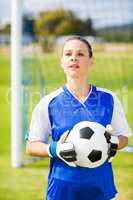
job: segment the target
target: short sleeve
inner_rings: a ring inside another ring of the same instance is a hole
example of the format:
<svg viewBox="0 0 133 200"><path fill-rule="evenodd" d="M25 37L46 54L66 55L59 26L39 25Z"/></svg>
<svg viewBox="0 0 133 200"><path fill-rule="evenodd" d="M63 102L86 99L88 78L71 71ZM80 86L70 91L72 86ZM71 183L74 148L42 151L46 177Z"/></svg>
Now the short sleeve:
<svg viewBox="0 0 133 200"><path fill-rule="evenodd" d="M48 139L50 134L51 134L51 128L49 119L48 110L48 104L46 100L45 101L45 97L35 108L32 114L31 122L30 124L28 140L31 141L41 141L47 143L48 143Z"/></svg>
<svg viewBox="0 0 133 200"><path fill-rule="evenodd" d="M122 135L128 137L132 135L131 131L128 124L127 119L126 119L124 111L121 104L119 100L116 96L117 95L113 95L114 101L114 107L113 112L111 125L113 129L112 134L114 135L118 135L116 136Z"/></svg>

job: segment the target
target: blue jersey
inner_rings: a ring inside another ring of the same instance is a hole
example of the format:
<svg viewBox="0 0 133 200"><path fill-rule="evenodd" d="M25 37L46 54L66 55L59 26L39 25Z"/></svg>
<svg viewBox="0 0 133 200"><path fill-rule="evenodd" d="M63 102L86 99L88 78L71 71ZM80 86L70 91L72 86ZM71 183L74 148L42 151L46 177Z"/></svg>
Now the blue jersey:
<svg viewBox="0 0 133 200"><path fill-rule="evenodd" d="M71 130L76 123L83 121L88 121L97 122L101 124L105 127L109 124L111 124L115 127L114 134L118 135L122 133L130 134L130 130L127 123L122 110L121 106L116 98L112 93L107 90L92 86L90 91L84 102L82 102L71 93L65 85L64 87L51 94L46 96L36 108L33 114L31 125L30 129L29 140L40 140L43 142L47 143L49 135L51 135L53 141L58 141L63 133L68 130ZM111 165L107 160L102 166L91 169L89 168L78 167L74 168L69 166L59 159L55 159L51 158L50 166L50 170L48 180L47 196L47 200L109 200L114 197L117 192L114 183L114 179ZM120 127L115 121L122 117L123 121L123 125ZM119 113L121 113L121 116L117 116L117 109L119 109Z"/></svg>

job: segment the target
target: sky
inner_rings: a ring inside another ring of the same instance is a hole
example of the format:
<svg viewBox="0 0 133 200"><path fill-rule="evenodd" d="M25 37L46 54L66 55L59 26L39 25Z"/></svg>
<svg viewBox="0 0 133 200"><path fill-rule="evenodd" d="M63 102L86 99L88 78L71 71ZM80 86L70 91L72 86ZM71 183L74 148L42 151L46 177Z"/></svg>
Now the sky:
<svg viewBox="0 0 133 200"><path fill-rule="evenodd" d="M100 27L125 24L133 23L133 0L23 0L23 10L28 13L32 13L36 14L40 11L50 9L54 9L60 7L65 7L63 8L74 10L75 14L83 18L91 17L95 26L96 27ZM0 0L0 23L4 21L5 22L10 21L11 11L11 1L14 1L12 0Z"/></svg>

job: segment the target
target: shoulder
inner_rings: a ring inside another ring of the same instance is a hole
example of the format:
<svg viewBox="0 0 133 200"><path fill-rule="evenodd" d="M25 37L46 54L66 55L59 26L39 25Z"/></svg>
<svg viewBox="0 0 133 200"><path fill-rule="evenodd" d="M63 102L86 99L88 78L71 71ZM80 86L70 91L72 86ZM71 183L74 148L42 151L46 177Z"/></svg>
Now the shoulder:
<svg viewBox="0 0 133 200"><path fill-rule="evenodd" d="M110 97L115 101L119 101L118 97L117 97L116 93L106 88L98 87L96 85L96 88L97 92L102 93L102 94Z"/></svg>
<svg viewBox="0 0 133 200"><path fill-rule="evenodd" d="M115 113L122 111L123 110L123 106L122 103L115 92L112 91L105 88L103 88L97 87L97 91L101 92L107 95L104 95L110 97L106 99L110 100L111 100L111 101L113 104L114 112L117 112Z"/></svg>
<svg viewBox="0 0 133 200"><path fill-rule="evenodd" d="M47 106L48 108L49 103L55 98L58 97L62 92L63 94L63 89L61 86L60 88L52 92L47 95L44 96L37 105L36 108L37 109L39 109L44 110Z"/></svg>
<svg viewBox="0 0 133 200"><path fill-rule="evenodd" d="M109 102L115 107L121 107L121 103L116 93L108 89L99 87L96 87L96 91L101 94L99 95L102 101L102 98L104 102L106 99L107 104Z"/></svg>
<svg viewBox="0 0 133 200"><path fill-rule="evenodd" d="M96 86L96 90L99 92L103 93L108 94L114 97L115 96L116 96L114 92L110 90L105 88L99 87Z"/></svg>

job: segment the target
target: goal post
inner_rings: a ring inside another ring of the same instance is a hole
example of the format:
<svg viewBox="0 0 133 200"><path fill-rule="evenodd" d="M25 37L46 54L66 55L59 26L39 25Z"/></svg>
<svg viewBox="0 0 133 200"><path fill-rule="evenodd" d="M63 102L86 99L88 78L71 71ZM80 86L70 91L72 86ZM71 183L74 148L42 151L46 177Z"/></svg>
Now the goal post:
<svg viewBox="0 0 133 200"><path fill-rule="evenodd" d="M22 1L20 0L12 0L11 7L12 5L11 22L11 163L12 167L20 167L22 164L22 149L21 151L22 145L21 146L22 141L22 129L21 110L21 55L22 35L22 7L21 5Z"/></svg>
<svg viewBox="0 0 133 200"><path fill-rule="evenodd" d="M44 88L45 82L44 77L42 73L38 55L36 54L39 50L36 46L32 45L25 44L23 29L24 28L23 17L24 13L23 8L23 0L12 0L12 4L11 11L12 9L11 18L11 166L15 168L20 167L26 163L28 163L27 159L24 154L25 150L25 137L28 133L28 119L30 112L30 107L29 109L31 97L36 94L36 91L32 91L34 87L38 90L37 93L39 100L44 94Z"/></svg>

